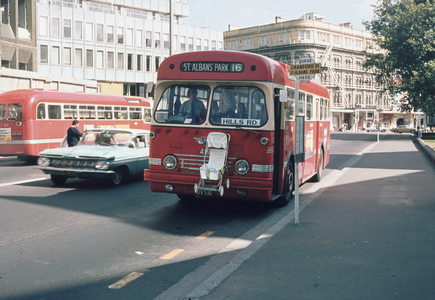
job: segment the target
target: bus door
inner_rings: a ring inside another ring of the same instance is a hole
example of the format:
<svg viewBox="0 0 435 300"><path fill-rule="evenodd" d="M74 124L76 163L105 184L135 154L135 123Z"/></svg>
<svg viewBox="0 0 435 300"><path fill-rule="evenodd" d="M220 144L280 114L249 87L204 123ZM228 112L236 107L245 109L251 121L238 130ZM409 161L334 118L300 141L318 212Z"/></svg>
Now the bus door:
<svg viewBox="0 0 435 300"><path fill-rule="evenodd" d="M305 108L305 155L304 176L303 174L304 181L311 177L315 173L317 146L317 125L315 113L315 103L312 103L314 99L312 95L306 95Z"/></svg>
<svg viewBox="0 0 435 300"><path fill-rule="evenodd" d="M280 194L280 190L279 190L283 176L283 172L282 168L283 164L282 159L283 155L282 151L284 148L282 144L283 140L282 136L283 132L281 127L282 117L282 113L281 115L283 103L280 102L279 96L280 90L276 88L274 90L273 108L274 110L271 114L275 116L274 119L274 164L273 185L272 194Z"/></svg>

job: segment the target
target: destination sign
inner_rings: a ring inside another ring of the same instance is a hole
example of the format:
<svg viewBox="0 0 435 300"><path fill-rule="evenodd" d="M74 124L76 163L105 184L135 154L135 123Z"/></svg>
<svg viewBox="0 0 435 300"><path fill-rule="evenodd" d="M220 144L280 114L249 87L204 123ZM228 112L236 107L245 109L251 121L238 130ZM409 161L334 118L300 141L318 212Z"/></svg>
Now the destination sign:
<svg viewBox="0 0 435 300"><path fill-rule="evenodd" d="M244 63L224 62L182 62L180 65L180 70L184 72L216 72L221 73L219 72L230 73L238 73L243 72L244 68Z"/></svg>
<svg viewBox="0 0 435 300"><path fill-rule="evenodd" d="M291 65L290 68L288 76L308 75L315 74L320 74L321 72L321 64L319 63L309 63L305 64L301 64Z"/></svg>

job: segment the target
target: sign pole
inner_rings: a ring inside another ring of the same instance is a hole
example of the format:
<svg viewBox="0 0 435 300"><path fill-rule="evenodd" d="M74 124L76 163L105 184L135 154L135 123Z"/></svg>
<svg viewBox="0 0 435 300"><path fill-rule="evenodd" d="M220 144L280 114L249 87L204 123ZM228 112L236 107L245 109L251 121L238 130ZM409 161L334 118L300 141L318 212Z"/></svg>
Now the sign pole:
<svg viewBox="0 0 435 300"><path fill-rule="evenodd" d="M298 166L299 164L298 159L295 159L295 177L294 181L295 187L295 205L294 209L295 213L295 224L299 224L299 176L298 171L299 167ZM299 114L299 80L296 79L295 82L295 149L299 149L298 141L299 142L300 141L300 137L296 136L298 135L298 126L297 117Z"/></svg>

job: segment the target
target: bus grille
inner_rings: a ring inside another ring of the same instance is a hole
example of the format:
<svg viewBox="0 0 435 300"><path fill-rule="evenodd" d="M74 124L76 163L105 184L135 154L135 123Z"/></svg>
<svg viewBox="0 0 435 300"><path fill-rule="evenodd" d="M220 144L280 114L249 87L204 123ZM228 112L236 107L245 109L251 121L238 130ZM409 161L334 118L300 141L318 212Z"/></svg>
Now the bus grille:
<svg viewBox="0 0 435 300"><path fill-rule="evenodd" d="M198 173L199 175L199 171L200 167L204 164L204 156L200 155L180 154L174 154L177 159L179 167L179 171L181 172L190 173ZM225 170L225 174L230 174L231 172L232 167L237 158L234 158L228 157L227 162L227 166ZM205 162L207 163L208 161L208 157L207 155Z"/></svg>
<svg viewBox="0 0 435 300"><path fill-rule="evenodd" d="M70 160L64 159L58 160L60 159L53 159L51 165L54 167L60 167L67 168L69 167L74 168L93 169L95 166L95 161L89 160Z"/></svg>

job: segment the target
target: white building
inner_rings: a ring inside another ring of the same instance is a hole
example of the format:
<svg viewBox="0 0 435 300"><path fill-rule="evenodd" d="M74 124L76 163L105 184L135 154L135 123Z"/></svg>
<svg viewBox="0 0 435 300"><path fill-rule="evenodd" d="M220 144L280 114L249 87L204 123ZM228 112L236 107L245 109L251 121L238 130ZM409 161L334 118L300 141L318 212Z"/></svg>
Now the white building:
<svg viewBox="0 0 435 300"><path fill-rule="evenodd" d="M36 0L36 24L37 72L71 78L97 81L103 94L118 94L142 96L150 96L156 79L156 73L162 61L170 55L170 16L173 15L172 38L172 54L203 50L223 50L223 33L205 28L198 28L182 25L181 18L189 16L189 0L102 0L98 1L74 0Z"/></svg>

